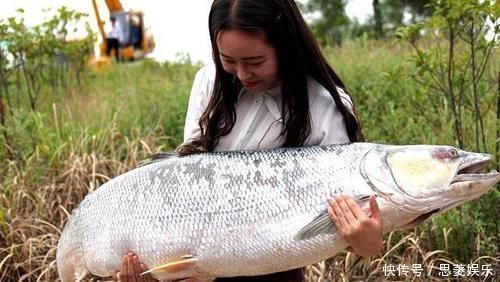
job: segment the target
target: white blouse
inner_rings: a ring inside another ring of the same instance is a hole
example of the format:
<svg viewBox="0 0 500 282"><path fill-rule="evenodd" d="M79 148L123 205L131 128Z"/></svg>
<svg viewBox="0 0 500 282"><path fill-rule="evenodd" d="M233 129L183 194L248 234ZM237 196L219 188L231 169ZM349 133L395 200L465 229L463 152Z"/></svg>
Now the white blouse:
<svg viewBox="0 0 500 282"><path fill-rule="evenodd" d="M239 94L239 98L236 105L236 120L233 128L229 134L220 138L215 150L219 151L232 150L246 150L267 149L281 147L284 138L279 136L282 129L280 86L260 93L249 93L243 88ZM311 121L311 133L304 145L319 145L349 143L348 137L343 117L336 107L333 99L328 91L313 79L308 78L308 90ZM184 143L201 134L198 122L208 104L215 80L215 64L210 64L199 70L195 77L190 95L184 130ZM351 110L352 104L350 98L341 88L337 88L344 104Z"/></svg>

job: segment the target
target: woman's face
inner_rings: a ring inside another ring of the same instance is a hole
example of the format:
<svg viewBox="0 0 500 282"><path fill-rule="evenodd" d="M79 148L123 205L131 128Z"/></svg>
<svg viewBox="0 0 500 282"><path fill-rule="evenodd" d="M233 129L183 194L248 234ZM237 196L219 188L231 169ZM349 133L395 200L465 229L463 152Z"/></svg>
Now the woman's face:
<svg viewBox="0 0 500 282"><path fill-rule="evenodd" d="M251 33L240 30L231 29L219 32L216 39L217 46L222 64L225 71L238 77L243 86L250 92L258 92L273 88L279 85L281 79L279 75L277 56L274 47L265 40L265 35L261 33Z"/></svg>

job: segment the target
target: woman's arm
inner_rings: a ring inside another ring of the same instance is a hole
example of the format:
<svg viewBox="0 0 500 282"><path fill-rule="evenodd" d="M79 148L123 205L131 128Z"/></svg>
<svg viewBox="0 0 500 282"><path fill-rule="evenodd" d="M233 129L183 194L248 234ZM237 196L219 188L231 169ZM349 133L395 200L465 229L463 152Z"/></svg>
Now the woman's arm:
<svg viewBox="0 0 500 282"><path fill-rule="evenodd" d="M215 65L207 65L198 71L195 77L190 94L189 99L186 116L184 130L184 143L195 137L199 136L200 132L199 124L199 120L206 108L213 89L215 74Z"/></svg>

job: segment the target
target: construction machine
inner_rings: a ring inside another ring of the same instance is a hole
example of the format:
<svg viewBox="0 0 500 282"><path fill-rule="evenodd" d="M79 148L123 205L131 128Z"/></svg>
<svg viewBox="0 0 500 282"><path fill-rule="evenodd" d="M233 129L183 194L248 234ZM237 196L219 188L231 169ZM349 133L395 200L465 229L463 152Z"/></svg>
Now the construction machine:
<svg viewBox="0 0 500 282"><path fill-rule="evenodd" d="M149 30L145 28L143 12L134 10L125 11L120 1L118 0L105 0L110 15L116 19L116 24L119 24L123 33L124 41L120 42L119 55L120 58L125 61L130 61L143 58L147 54L151 53L155 47L154 39ZM96 0L92 0L93 6L97 20L98 26L102 39L102 43L100 44L101 58L96 60L97 65L110 62L110 59L106 55L106 34L104 28L105 23L101 18Z"/></svg>

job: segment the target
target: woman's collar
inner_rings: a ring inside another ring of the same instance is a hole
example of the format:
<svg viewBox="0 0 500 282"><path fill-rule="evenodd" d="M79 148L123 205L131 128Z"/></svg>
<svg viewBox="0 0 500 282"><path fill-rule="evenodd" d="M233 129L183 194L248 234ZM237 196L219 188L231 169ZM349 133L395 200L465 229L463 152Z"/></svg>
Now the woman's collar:
<svg viewBox="0 0 500 282"><path fill-rule="evenodd" d="M281 91L281 85L279 85L277 86L264 91L264 93L270 95L270 96L274 96L278 95Z"/></svg>
<svg viewBox="0 0 500 282"><path fill-rule="evenodd" d="M266 95L274 97L275 96L281 93L281 85L279 85L277 86L272 88L256 93L252 93L252 95L260 96L261 95ZM249 93L246 88L242 87L241 91L240 89L239 97L246 93Z"/></svg>

